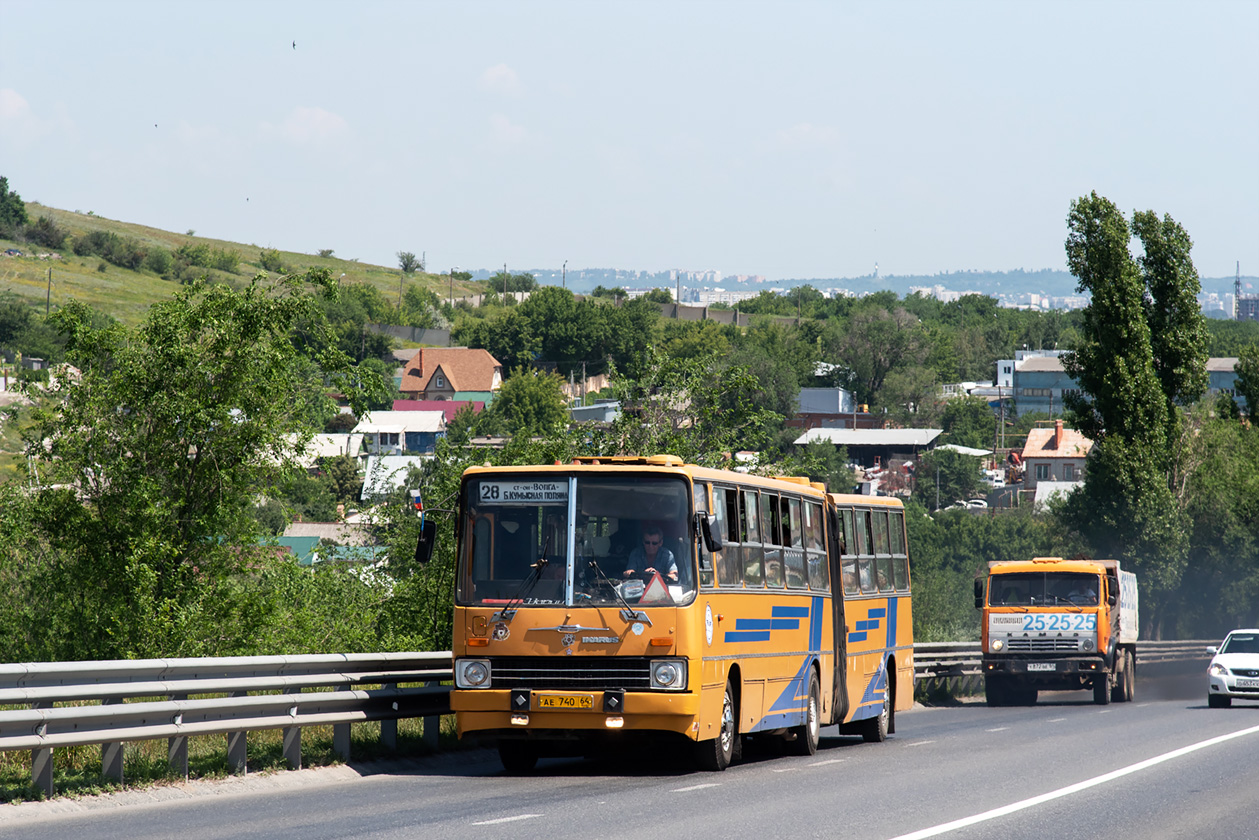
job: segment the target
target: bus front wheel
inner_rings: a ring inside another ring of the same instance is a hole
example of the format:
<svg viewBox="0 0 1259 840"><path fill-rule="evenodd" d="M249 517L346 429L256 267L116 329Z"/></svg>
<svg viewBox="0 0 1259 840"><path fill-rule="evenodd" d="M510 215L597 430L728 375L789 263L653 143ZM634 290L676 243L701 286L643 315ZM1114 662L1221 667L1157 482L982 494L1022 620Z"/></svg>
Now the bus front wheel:
<svg viewBox="0 0 1259 840"><path fill-rule="evenodd" d="M697 741L695 745L697 762L701 769L713 771L724 771L735 757L737 741L739 737L737 732L733 685L727 681L722 704L719 733L717 738Z"/></svg>
<svg viewBox="0 0 1259 840"><path fill-rule="evenodd" d="M891 716L891 698L892 690L890 682L885 690L882 705L878 715L863 721L862 737L865 742L878 743L885 741L889 730L889 723Z"/></svg>

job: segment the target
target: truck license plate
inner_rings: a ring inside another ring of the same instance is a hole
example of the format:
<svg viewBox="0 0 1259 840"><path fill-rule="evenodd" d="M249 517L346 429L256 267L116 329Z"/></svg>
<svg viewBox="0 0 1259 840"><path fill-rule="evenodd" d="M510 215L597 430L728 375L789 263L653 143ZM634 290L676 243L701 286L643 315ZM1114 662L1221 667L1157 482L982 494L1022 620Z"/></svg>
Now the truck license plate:
<svg viewBox="0 0 1259 840"><path fill-rule="evenodd" d="M1027 669L1029 672L1033 671L1037 671L1041 672L1046 671L1056 671L1056 663L1027 663Z"/></svg>

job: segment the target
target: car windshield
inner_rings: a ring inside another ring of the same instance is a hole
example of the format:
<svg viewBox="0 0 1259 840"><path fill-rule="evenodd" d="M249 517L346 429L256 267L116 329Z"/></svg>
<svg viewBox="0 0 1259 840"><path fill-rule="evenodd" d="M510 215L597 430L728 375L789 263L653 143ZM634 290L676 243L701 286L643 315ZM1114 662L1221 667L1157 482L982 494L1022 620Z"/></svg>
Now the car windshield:
<svg viewBox="0 0 1259 840"><path fill-rule="evenodd" d="M460 603L519 607L542 606L643 606L684 604L695 598L694 543L690 533L690 498L688 484L680 477L620 472L586 476L510 473L471 476L464 484L457 594Z"/></svg>
<svg viewBox="0 0 1259 840"><path fill-rule="evenodd" d="M1098 576L1085 573L1036 573L1009 573L993 575L990 579L989 606L1050 606L1054 605L1093 606L1098 605Z"/></svg>
<svg viewBox="0 0 1259 840"><path fill-rule="evenodd" d="M1229 635L1219 653L1237 654L1242 653L1259 653L1259 635L1251 633L1234 633Z"/></svg>

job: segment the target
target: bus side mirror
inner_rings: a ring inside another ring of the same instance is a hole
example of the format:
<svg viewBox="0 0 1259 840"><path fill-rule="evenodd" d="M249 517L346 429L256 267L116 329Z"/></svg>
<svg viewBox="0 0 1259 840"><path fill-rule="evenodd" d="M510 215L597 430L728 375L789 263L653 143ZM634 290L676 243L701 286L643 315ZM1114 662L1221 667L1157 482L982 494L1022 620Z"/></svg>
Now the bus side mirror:
<svg viewBox="0 0 1259 840"><path fill-rule="evenodd" d="M436 522L431 519L422 522L414 557L415 561L422 565L427 563L431 559L435 545L436 529Z"/></svg>
<svg viewBox="0 0 1259 840"><path fill-rule="evenodd" d="M982 609L984 598L984 579L976 579L974 582L974 605L976 609Z"/></svg>
<svg viewBox="0 0 1259 840"><path fill-rule="evenodd" d="M723 542L719 531L716 527L715 517L710 514L696 513L697 526L706 548L709 552L717 552L723 550Z"/></svg>

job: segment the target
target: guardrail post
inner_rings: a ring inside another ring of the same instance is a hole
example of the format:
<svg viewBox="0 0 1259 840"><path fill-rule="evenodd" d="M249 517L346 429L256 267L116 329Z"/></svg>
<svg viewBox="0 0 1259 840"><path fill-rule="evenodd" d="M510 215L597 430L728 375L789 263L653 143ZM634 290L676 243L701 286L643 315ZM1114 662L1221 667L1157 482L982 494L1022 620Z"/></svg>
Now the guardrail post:
<svg viewBox="0 0 1259 840"><path fill-rule="evenodd" d="M294 726L282 728L283 738L283 756L290 769L301 769L301 727L295 724Z"/></svg>
<svg viewBox="0 0 1259 840"><path fill-rule="evenodd" d="M123 764L124 742L105 742L101 746L102 775L120 785L124 782L124 768ZM104 700L102 705L117 705L124 701L120 698L110 698Z"/></svg>
<svg viewBox="0 0 1259 840"><path fill-rule="evenodd" d="M434 751L438 750L440 731L440 716L434 715L424 717L423 722L423 742ZM429 687L439 685L439 683L434 681L429 681L425 685Z"/></svg>
<svg viewBox="0 0 1259 840"><path fill-rule="evenodd" d="M185 779L189 777L188 743L187 736L179 735L168 738L168 759L171 770ZM175 694L168 697L169 701L181 701L187 699L188 694ZM181 722L182 715L176 714L174 722L177 723Z"/></svg>
<svg viewBox="0 0 1259 840"><path fill-rule="evenodd" d="M48 797L52 797L55 793L54 778L54 752L52 748L41 748L31 750L32 762L32 783ZM51 701L39 701L31 704L32 709L39 709L52 708L53 704Z"/></svg>
<svg viewBox="0 0 1259 840"><path fill-rule="evenodd" d="M351 723L347 723L333 724L333 753L339 758L344 761L350 761L351 743ZM349 690L346 686L339 690Z"/></svg>
<svg viewBox="0 0 1259 840"><path fill-rule="evenodd" d="M396 750L397 746L397 737L398 723L396 718L392 719L380 720L381 729L380 742L381 746L389 750ZM389 690L396 689L396 684L382 684L382 688Z"/></svg>
<svg viewBox="0 0 1259 840"><path fill-rule="evenodd" d="M242 731L227 733L227 761L229 774L237 775L245 775L247 771L247 731ZM245 691L230 692L231 697L243 697L249 694Z"/></svg>

